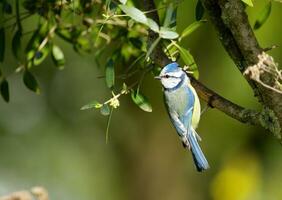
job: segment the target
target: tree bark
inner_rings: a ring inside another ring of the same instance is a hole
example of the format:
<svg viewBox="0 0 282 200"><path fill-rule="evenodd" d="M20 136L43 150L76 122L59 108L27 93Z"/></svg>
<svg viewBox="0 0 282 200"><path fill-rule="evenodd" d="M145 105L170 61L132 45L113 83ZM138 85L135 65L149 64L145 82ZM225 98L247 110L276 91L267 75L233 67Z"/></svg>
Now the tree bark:
<svg viewBox="0 0 282 200"><path fill-rule="evenodd" d="M273 59L268 55L264 53L255 36L249 22L248 17L245 11L245 4L240 0L201 0L208 13L210 20L214 26L218 34L218 36L223 46L230 56L242 74L251 66L255 65L261 61L260 58L263 54L270 58L270 62L266 63L266 67L273 66L277 68L277 65ZM266 87L254 80L249 76L245 76L255 95L264 108L262 112L264 112L264 116L261 120L261 125L272 132L276 137L281 138L280 134L282 122L282 94ZM261 79L268 85L273 88L279 88L279 83L276 82L276 77L268 73L263 73Z"/></svg>

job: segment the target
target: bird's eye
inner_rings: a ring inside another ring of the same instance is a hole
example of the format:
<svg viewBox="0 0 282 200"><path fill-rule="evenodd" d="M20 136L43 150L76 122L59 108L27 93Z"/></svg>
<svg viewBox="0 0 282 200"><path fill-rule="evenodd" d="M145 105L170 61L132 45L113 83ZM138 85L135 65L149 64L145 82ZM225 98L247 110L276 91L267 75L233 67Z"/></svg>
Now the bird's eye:
<svg viewBox="0 0 282 200"><path fill-rule="evenodd" d="M169 78L169 75L165 75L165 78Z"/></svg>

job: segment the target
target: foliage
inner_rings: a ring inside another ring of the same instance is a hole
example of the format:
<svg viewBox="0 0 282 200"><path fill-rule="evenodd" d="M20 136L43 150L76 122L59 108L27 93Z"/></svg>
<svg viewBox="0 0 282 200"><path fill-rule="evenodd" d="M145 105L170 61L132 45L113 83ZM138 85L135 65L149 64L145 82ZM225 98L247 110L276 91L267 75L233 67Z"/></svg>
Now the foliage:
<svg viewBox="0 0 282 200"><path fill-rule="evenodd" d="M23 72L23 81L27 88L35 92L39 93L40 89L37 81L32 72L33 67L41 64L50 54L54 64L58 69L63 69L65 64L64 52L57 43L55 38L60 38L71 44L76 52L80 54L89 53L93 52L98 66L105 65L105 78L107 86L113 93L118 91L118 95L130 93L134 96L137 88L141 88L141 83L144 76L157 71L151 64L150 55L159 42L164 43L164 49L173 60L177 60L179 56L188 65L195 64L192 56L188 50L181 46L181 40L190 34L206 21L200 20L203 16L204 10L200 3L197 4L196 13L196 17L198 21L187 27L180 36L175 30L176 13L177 3L165 3L161 6L167 10L161 20L163 25L159 24L152 19L148 18L145 14L153 11L142 11L136 7L134 1L122 1L118 2L109 0L104 3L96 0L65 1L57 0L35 1L28 0L22 1L16 0L14 6L10 3L5 1L0 4L4 9L4 19L1 23L0 36L0 61L4 62L5 48L7 30L12 28L13 34L11 43L13 56L20 62L16 72ZM25 19L34 16L38 16L38 24L36 24L33 31L24 30ZM146 41L148 33L148 28L159 34L159 38L146 50ZM100 59L108 49L112 49L112 54L105 64ZM136 77L136 83L130 83L126 93L124 86L128 84L127 81L132 76ZM29 41L24 48L21 43L22 37L29 37ZM147 103L147 97L140 98L142 105ZM118 107L119 104L108 101L113 107ZM117 69L121 66L126 66L117 73ZM4 85L8 84L6 80L7 75L2 77L5 81ZM132 98L135 103L141 108L143 107ZM112 96L117 101L118 97ZM147 111L152 109L143 109Z"/></svg>
<svg viewBox="0 0 282 200"><path fill-rule="evenodd" d="M63 69L66 62L63 50L56 41L58 37L71 45L78 54L92 53L95 58L96 64L105 68L105 82L113 97L101 103L95 101L83 106L82 110L95 108L100 109L102 114L111 116L112 111L120 105L119 97L130 93L132 101L144 111L151 112L152 108L147 97L141 91L143 78L149 74L157 75L161 66L156 66L149 57L158 44L162 46L164 51L171 60L181 62L188 66L188 70L198 79L199 75L197 64L190 51L184 47L182 42L184 38L189 38L190 34L207 22L204 18L204 8L200 0L195 4L195 21L181 32L176 31L176 24L177 8L181 2L175 1L162 1L159 5L160 23L148 17L147 14L155 10L142 10L137 7L139 1L129 0L122 0L118 1L110 0L103 1L97 0L24 0L7 1L3 0L0 3L1 12L0 31L0 63L4 62L6 53L6 43L11 42L12 52L19 64L14 73L22 73L24 85L33 92L40 93L40 87L36 77L32 73L33 68L41 64L50 55L55 66L59 69ZM9 93L8 74L1 73L1 95L5 101L9 102ZM254 28L260 28L269 16L271 9L271 2L269 1L256 22ZM25 30L25 18L37 17L37 22L34 26L34 30ZM151 44L147 44L148 30L154 31L159 37ZM6 41L6 33L12 30L13 34L12 41ZM26 47L21 42L23 37L29 37ZM253 6L253 2L249 0L241 0L249 6ZM104 61L102 57L109 53L108 60Z"/></svg>
<svg viewBox="0 0 282 200"><path fill-rule="evenodd" d="M253 7L253 1L251 0L242 0L244 3L251 7Z"/></svg>
<svg viewBox="0 0 282 200"><path fill-rule="evenodd" d="M258 17L254 25L254 29L256 30L260 28L266 21L270 15L272 6L272 2L270 0L265 6Z"/></svg>

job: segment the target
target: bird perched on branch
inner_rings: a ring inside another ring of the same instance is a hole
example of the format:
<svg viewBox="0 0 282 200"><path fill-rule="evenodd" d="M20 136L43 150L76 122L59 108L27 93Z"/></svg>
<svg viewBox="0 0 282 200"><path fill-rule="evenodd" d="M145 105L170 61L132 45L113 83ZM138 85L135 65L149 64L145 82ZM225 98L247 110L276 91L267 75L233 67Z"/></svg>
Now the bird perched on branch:
<svg viewBox="0 0 282 200"><path fill-rule="evenodd" d="M164 89L164 98L166 107L170 118L185 148L189 149L191 151L195 165L198 171L203 171L209 168L209 165L198 143L201 139L195 130L199 122L201 113L200 108L200 104L199 99L195 90L192 86L189 78L185 72L179 67L178 63L174 62L165 66L160 73L160 75L155 78L160 80Z"/></svg>

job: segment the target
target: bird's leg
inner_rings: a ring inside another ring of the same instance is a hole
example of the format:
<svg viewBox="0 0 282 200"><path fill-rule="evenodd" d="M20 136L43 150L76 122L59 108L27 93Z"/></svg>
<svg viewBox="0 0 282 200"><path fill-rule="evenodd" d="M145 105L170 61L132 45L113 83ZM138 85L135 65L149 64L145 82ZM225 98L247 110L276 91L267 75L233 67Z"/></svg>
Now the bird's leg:
<svg viewBox="0 0 282 200"><path fill-rule="evenodd" d="M182 136L184 137L181 137L182 144L184 148L188 148L190 151L190 144L186 136Z"/></svg>
<svg viewBox="0 0 282 200"><path fill-rule="evenodd" d="M210 107L207 103L203 109L202 108L201 115L205 113L209 108Z"/></svg>

